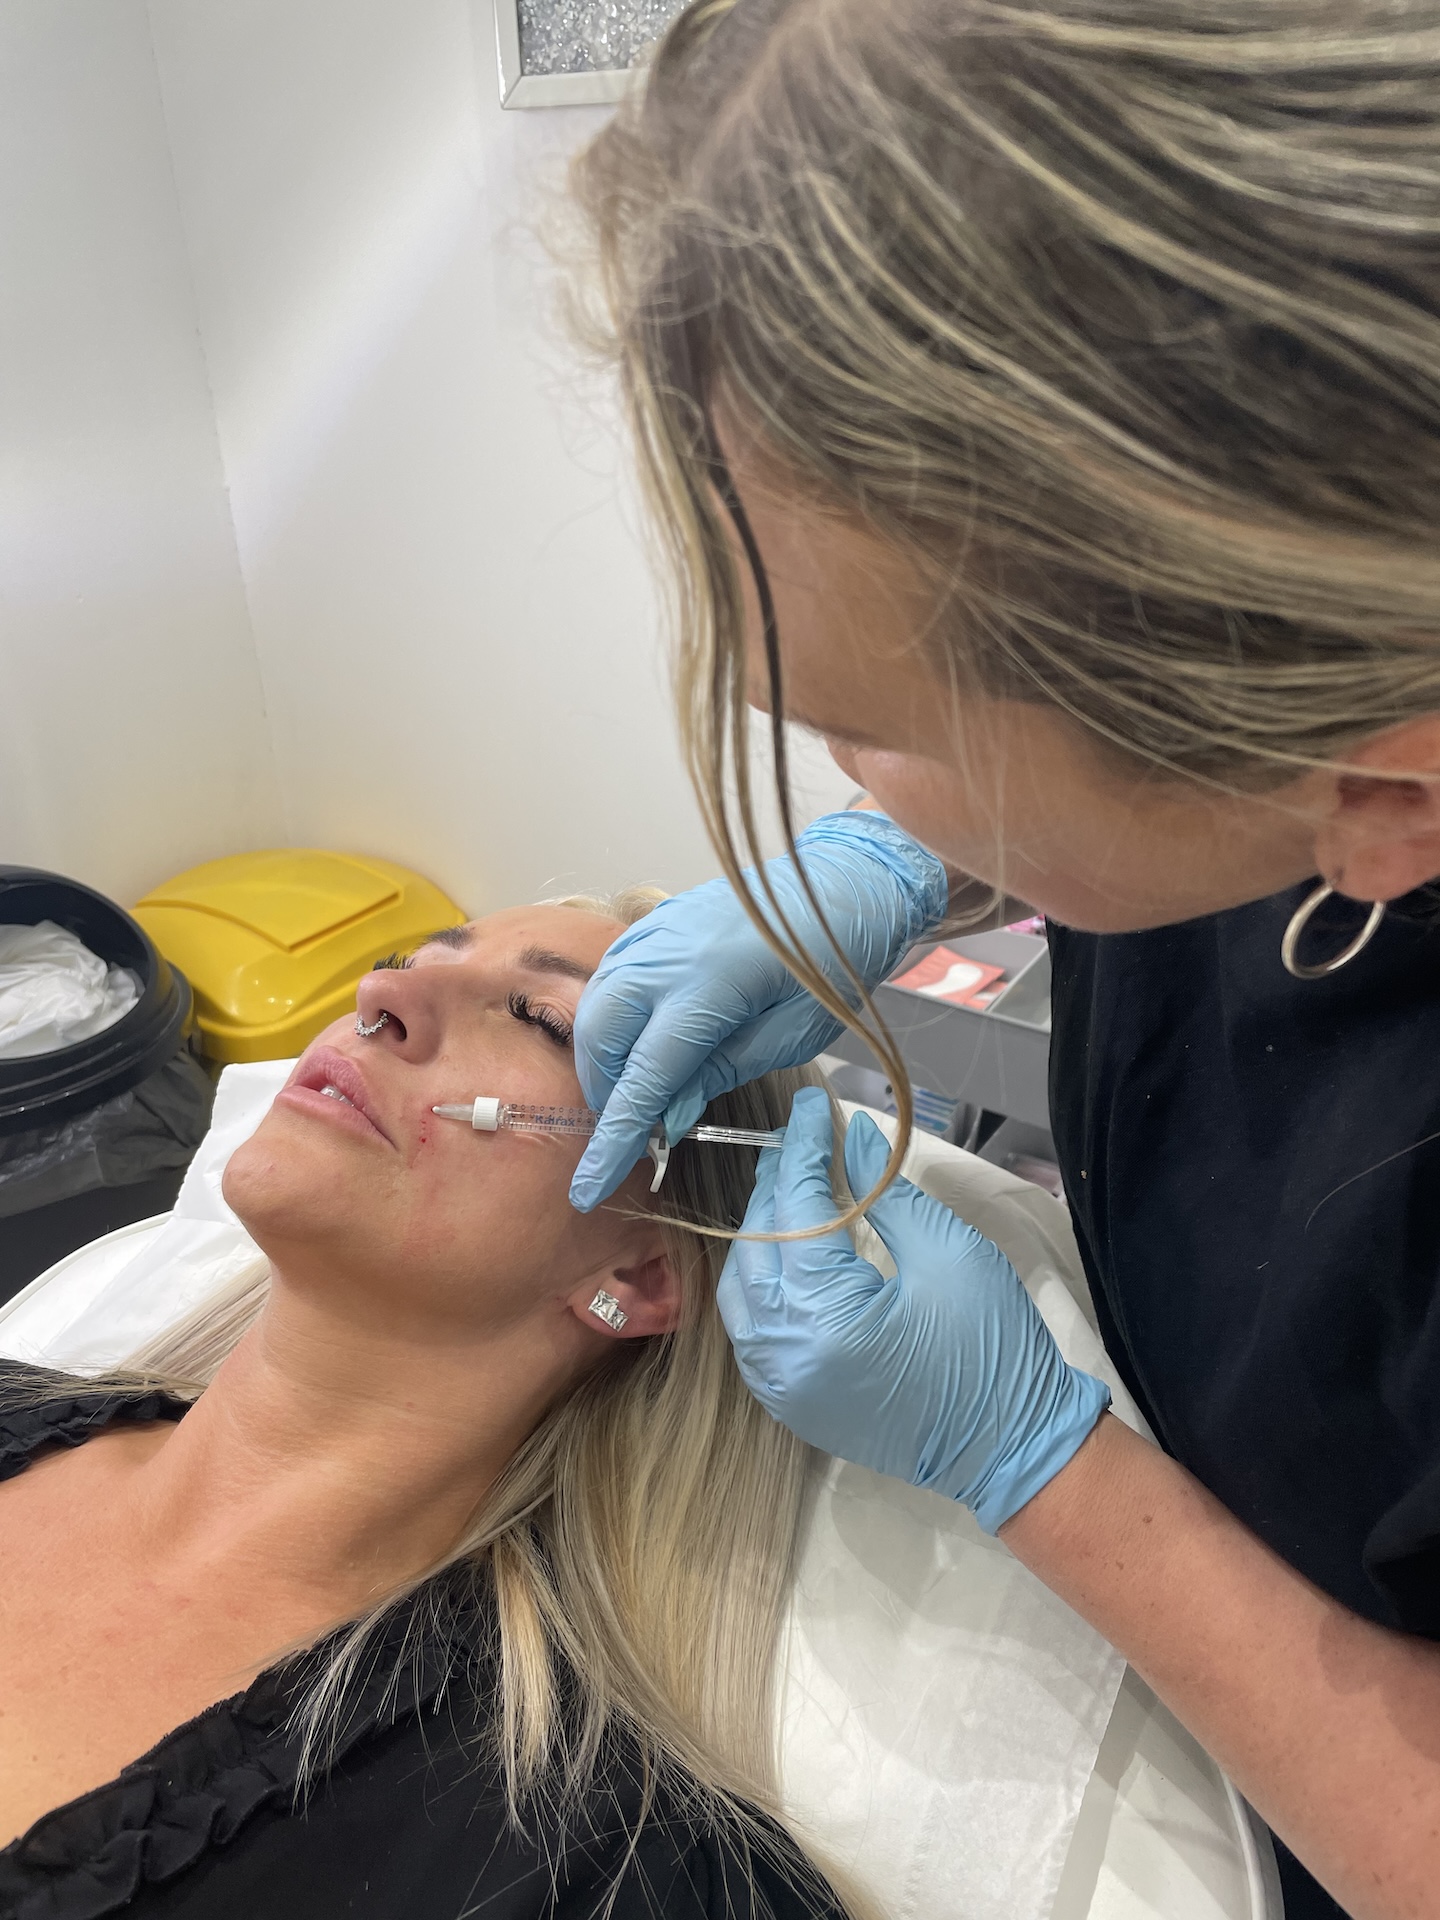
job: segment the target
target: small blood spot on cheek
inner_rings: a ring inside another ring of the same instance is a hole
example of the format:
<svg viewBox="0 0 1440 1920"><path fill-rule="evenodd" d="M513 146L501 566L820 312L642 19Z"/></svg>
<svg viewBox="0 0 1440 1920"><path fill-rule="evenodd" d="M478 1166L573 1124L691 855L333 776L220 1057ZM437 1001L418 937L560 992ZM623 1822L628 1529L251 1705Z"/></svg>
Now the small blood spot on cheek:
<svg viewBox="0 0 1440 1920"><path fill-rule="evenodd" d="M422 1118L419 1131L419 1144L423 1149L429 1142L430 1133L428 1119Z"/></svg>

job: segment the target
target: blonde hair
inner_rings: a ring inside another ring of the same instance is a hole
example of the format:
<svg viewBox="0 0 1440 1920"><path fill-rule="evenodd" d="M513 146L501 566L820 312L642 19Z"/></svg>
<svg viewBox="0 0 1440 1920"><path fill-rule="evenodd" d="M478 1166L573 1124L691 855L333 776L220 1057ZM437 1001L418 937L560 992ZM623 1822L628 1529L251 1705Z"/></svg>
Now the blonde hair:
<svg viewBox="0 0 1440 1920"><path fill-rule="evenodd" d="M1440 9L1425 0L697 0L659 46L642 97L603 131L576 165L575 185L599 252L599 331L618 362L677 601L678 699L693 781L731 881L760 853L748 780L742 603L728 532L738 532L764 615L773 714L785 711L768 584L714 431L717 404L748 433L792 490L838 510L908 555L935 595L936 618L921 644L956 685L1060 708L1122 766L1238 789L1276 784L1371 732L1440 708ZM793 971L833 1012L847 1009L812 961L785 950ZM774 763L788 832L782 731Z"/></svg>
<svg viewBox="0 0 1440 1920"><path fill-rule="evenodd" d="M743 1384L716 1307L715 1287L728 1242L691 1232L689 1223L738 1229L754 1182L755 1150L681 1144L675 1147L657 1209L683 1296L678 1328L664 1337L615 1345L613 1358L549 1411L483 1501L467 1534L443 1560L323 1643L321 1669L297 1711L304 1744L302 1780L323 1773L343 1729L355 1685L368 1679L378 1632L411 1608L401 1664L424 1642L440 1643L457 1669L474 1656L455 1627L494 1595L499 1688L489 1756L498 1757L513 1819L578 1817L613 1733L634 1739L645 1771L644 1812L663 1780L700 1821L725 1827L748 1851L765 1853L820 1899L826 1885L817 1871L781 1857L772 1832L751 1810L780 1819L775 1718L776 1658L806 1494L810 1450L761 1408ZM219 1295L157 1337L102 1383L197 1397L262 1310L269 1291L269 1265L261 1256ZM814 1077L795 1072L770 1074L711 1103L721 1123L767 1130L785 1124L794 1090ZM581 895L555 902L632 923L665 896L639 887L603 900ZM851 1893L852 1914L868 1911L865 1895ZM42 1394L67 1391L49 1375Z"/></svg>

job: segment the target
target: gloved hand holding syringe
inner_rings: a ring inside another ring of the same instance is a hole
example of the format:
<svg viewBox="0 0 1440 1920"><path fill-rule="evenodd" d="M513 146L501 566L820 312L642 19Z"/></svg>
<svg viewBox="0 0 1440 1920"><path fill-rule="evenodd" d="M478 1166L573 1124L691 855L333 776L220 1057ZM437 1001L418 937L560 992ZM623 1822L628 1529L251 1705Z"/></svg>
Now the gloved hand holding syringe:
<svg viewBox="0 0 1440 1920"><path fill-rule="evenodd" d="M962 1502L994 1533L1075 1455L1109 1398L1105 1384L1069 1365L1007 1258L947 1207L900 1178L866 1212L898 1269L889 1277L862 1254L848 1229L836 1228L831 1105L821 1088L800 1089L779 1151L761 1151L752 1199L717 1286L717 1302L746 1385L769 1413L814 1447ZM615 1191L657 1125L684 1136L710 1101L763 1073L809 1061L833 1042L842 1024L787 971L728 882L718 880L667 900L618 936L583 992L574 1024L576 1070L586 1099L606 1114L577 1167L571 1202L584 1211ZM767 882L801 944L844 991L837 955L873 989L944 916L950 884L942 862L882 814L857 811L821 817L800 835L796 847L808 888L789 857L769 863ZM850 1192L867 1195L884 1172L890 1144L868 1116L854 1115L843 1143ZM768 897L757 875L749 876L752 900Z"/></svg>
<svg viewBox="0 0 1440 1920"><path fill-rule="evenodd" d="M867 1211L898 1270L889 1278L860 1253L849 1230L834 1228L832 1108L821 1088L799 1090L786 1132L775 1135L693 1125L710 1100L762 1073L809 1060L833 1039L840 1025L777 960L728 883L714 882L666 901L618 937L584 991L575 1022L576 1071L595 1108L528 1108L491 1098L434 1111L483 1130L520 1129L587 1139L570 1197L584 1211L615 1191L644 1148L663 1179L668 1135L780 1149L760 1154L754 1192L717 1286L717 1302L746 1384L766 1410L812 1446L962 1502L994 1533L1074 1456L1109 1402L1105 1384L1068 1364L1010 1263L992 1243L910 1182L898 1179ZM943 913L949 885L940 861L881 815L859 812L821 818L798 842L811 887L826 908L822 927L787 860L772 863L770 880L806 945L821 959L838 944L854 969L873 988ZM850 1191L866 1195L881 1177L890 1144L865 1114L854 1116L843 1144Z"/></svg>
<svg viewBox="0 0 1440 1920"><path fill-rule="evenodd" d="M434 1105L432 1112L440 1117L465 1123L478 1131L506 1130L564 1137L588 1137L593 1134L602 1116L592 1108L505 1102L494 1096L478 1096L470 1103ZM785 1138L784 1130L771 1131L697 1124L689 1129L681 1138L708 1144L736 1145L760 1148L779 1146ZM655 1126L645 1148L656 1168L650 1191L658 1191L665 1177L671 1146L661 1125Z"/></svg>

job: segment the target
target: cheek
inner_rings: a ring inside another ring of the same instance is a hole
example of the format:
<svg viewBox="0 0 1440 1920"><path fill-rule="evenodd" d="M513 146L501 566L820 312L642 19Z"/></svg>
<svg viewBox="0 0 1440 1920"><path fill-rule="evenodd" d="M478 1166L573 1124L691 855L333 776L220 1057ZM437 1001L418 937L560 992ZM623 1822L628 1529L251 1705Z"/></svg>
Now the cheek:
<svg viewBox="0 0 1440 1920"><path fill-rule="evenodd" d="M374 1221L375 1231L414 1272L429 1272L459 1285L481 1269L500 1281L502 1275L513 1275L530 1292L550 1278L563 1252L569 1220L576 1217L568 1204L568 1184L579 1158L578 1145L513 1134L451 1136L444 1122L436 1121L437 1132L421 1144L403 1182L403 1192L391 1196Z"/></svg>
<svg viewBox="0 0 1440 1920"><path fill-rule="evenodd" d="M995 865L996 823L993 815L982 803L983 795L959 770L913 755L854 750L846 767L890 816L947 861L981 876Z"/></svg>
<svg viewBox="0 0 1440 1920"><path fill-rule="evenodd" d="M825 743L828 752L834 763L858 785L862 783L860 769L860 756L856 748L851 745L828 738Z"/></svg>
<svg viewBox="0 0 1440 1920"><path fill-rule="evenodd" d="M347 1161L343 1147L305 1121L277 1111L232 1155L223 1179L224 1197L259 1244L296 1283L314 1287L323 1274L344 1283L336 1299L351 1302L402 1297L412 1308L474 1326L512 1324L548 1307L599 1265L620 1228L607 1219L578 1215L568 1206L568 1185L580 1155L580 1144L514 1134L480 1135L436 1119L407 1162L388 1166Z"/></svg>

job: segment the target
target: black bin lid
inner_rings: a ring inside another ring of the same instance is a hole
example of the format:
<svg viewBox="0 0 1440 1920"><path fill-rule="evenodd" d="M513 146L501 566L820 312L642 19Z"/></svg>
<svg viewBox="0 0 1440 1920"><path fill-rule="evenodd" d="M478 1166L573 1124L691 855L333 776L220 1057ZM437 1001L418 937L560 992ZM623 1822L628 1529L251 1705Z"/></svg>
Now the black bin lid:
<svg viewBox="0 0 1440 1920"><path fill-rule="evenodd" d="M24 867L0 865L0 925L32 925L47 919L74 933L105 962L134 970L143 987L136 1005L109 1028L72 1046L29 1058L0 1060L0 1136L55 1123L89 1109L141 1083L178 1050L189 1020L192 996L187 980L160 955L145 932L124 910L94 890L56 874Z"/></svg>

